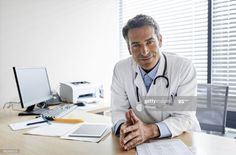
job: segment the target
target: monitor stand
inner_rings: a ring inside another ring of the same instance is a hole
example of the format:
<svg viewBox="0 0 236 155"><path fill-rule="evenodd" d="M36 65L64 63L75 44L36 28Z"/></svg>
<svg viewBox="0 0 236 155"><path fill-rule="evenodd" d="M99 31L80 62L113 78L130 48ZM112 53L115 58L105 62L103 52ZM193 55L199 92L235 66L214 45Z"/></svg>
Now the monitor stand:
<svg viewBox="0 0 236 155"><path fill-rule="evenodd" d="M28 116L33 115L40 115L44 110L48 109L47 106L43 107L44 108L39 108L35 109L35 105L32 105L28 107L27 108L25 111L18 113L18 116L25 116L30 115Z"/></svg>

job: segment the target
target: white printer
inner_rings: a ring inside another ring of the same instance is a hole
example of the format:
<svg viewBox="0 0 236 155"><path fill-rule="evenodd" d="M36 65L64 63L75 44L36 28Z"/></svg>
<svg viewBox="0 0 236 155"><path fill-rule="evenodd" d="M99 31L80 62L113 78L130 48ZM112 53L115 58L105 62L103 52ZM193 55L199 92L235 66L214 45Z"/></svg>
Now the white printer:
<svg viewBox="0 0 236 155"><path fill-rule="evenodd" d="M86 81L81 81L77 82L72 82L60 83L60 96L63 102L70 102L74 103L83 102L88 103L97 102L101 100L104 96L103 95L103 90L102 85L96 84L91 83Z"/></svg>

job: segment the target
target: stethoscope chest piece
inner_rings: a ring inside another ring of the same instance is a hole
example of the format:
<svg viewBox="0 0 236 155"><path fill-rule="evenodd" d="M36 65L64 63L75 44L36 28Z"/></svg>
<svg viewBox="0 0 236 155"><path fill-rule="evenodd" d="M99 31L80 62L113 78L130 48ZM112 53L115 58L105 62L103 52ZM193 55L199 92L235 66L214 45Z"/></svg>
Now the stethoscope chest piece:
<svg viewBox="0 0 236 155"><path fill-rule="evenodd" d="M142 104L140 103L136 105L136 110L140 112L143 111L144 108Z"/></svg>

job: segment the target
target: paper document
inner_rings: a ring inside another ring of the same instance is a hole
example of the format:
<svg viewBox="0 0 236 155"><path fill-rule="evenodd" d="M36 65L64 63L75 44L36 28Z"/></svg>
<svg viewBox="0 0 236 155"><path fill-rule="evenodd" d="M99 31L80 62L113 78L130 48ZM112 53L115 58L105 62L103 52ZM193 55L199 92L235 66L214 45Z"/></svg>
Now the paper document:
<svg viewBox="0 0 236 155"><path fill-rule="evenodd" d="M66 134L60 137L63 139L76 140L80 141L93 142L97 143L104 139L111 131L111 126L109 125L107 125L107 129L105 131L102 135L101 137L95 137L87 136L89 137L83 136L84 137L76 136L71 136L71 134L75 132L81 125L82 125L84 124L80 124L77 128L75 128ZM97 124L93 124L91 125L95 125Z"/></svg>
<svg viewBox="0 0 236 155"><path fill-rule="evenodd" d="M158 155L193 155L193 154L190 150L181 140L177 139L173 139L169 140L156 140L149 143L147 143L141 144L136 147L137 151L137 155Z"/></svg>
<svg viewBox="0 0 236 155"><path fill-rule="evenodd" d="M39 127L26 132L25 134L37 135L46 136L60 136L64 135L71 130L78 126L77 124L71 124L61 123L57 123L51 122L51 124L49 125Z"/></svg>
<svg viewBox="0 0 236 155"><path fill-rule="evenodd" d="M9 127L13 130L17 130L29 128L42 126L47 125L49 124L47 122L43 123L36 124L32 125L28 125L26 124L37 122L43 121L45 120L41 117L31 120L21 122L17 123L10 124Z"/></svg>

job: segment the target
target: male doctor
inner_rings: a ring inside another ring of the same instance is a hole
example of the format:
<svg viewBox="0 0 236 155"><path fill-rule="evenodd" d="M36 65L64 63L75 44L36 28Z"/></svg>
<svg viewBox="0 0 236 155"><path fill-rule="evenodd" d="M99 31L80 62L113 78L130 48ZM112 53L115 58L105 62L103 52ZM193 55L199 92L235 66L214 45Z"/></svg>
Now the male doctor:
<svg viewBox="0 0 236 155"><path fill-rule="evenodd" d="M186 131L192 130L199 131L200 129L198 121L195 115L196 110L183 111L179 110L173 111L163 111L145 108L141 102L143 102L142 98L149 96L196 96L196 72L194 67L190 60L175 55L165 54L159 51L162 44L162 36L160 33L159 27L152 17L145 15L138 15L129 20L123 28L123 36L127 43L131 57L120 61L116 64L114 69L111 90L112 120L114 125L113 130L116 135L120 136L120 145L125 150L129 150L142 143L148 140L155 138L172 137L177 136Z"/></svg>

